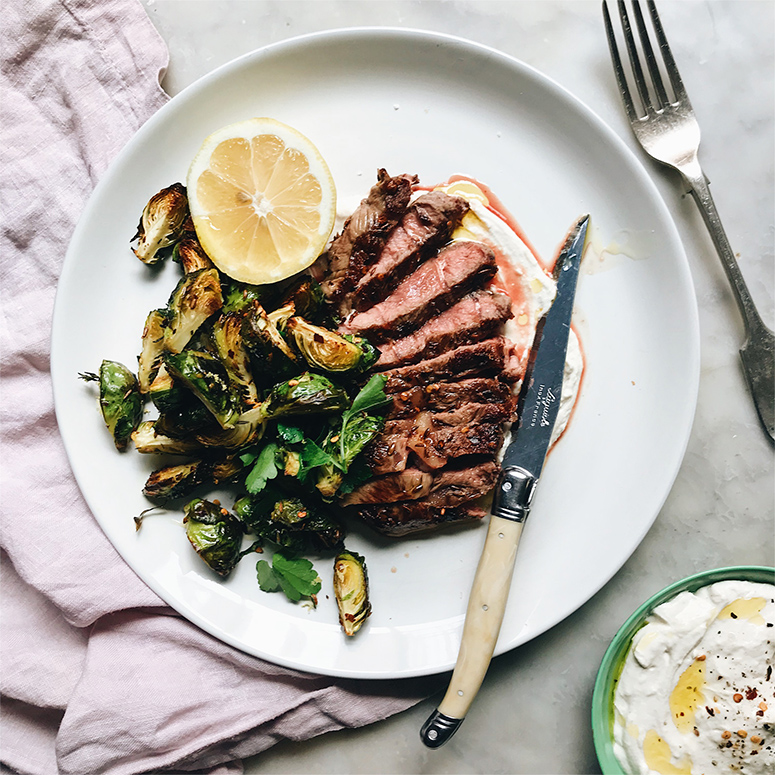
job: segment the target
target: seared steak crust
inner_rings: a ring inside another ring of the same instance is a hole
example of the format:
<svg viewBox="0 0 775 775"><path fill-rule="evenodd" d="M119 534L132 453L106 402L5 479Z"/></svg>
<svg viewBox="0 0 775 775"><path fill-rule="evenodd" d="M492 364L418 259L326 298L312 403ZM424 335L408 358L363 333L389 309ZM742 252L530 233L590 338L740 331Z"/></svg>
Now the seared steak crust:
<svg viewBox="0 0 775 775"><path fill-rule="evenodd" d="M423 409L438 412L450 411L464 404L495 404L507 406L510 415L517 401L508 384L493 378L479 377L453 382L437 382L429 385L413 387L393 394L393 402L387 414L388 419L412 416Z"/></svg>
<svg viewBox="0 0 775 775"><path fill-rule="evenodd" d="M510 298L504 294L480 290L466 296L441 314L432 318L411 334L380 346L380 357L375 367L383 369L391 368L435 357L460 345L472 343L493 337L500 331L501 327L513 314Z"/></svg>
<svg viewBox="0 0 775 775"><path fill-rule="evenodd" d="M354 307L359 310L365 309L384 298L397 283L412 271L429 252L437 248L447 240L469 207L464 199L435 191L422 195L412 202L400 222L389 235L377 260L359 280L354 290Z"/></svg>
<svg viewBox="0 0 775 775"><path fill-rule="evenodd" d="M415 501L387 504L377 504L360 507L358 511L361 518L374 529L383 534L395 537L399 537L436 528L445 524L468 522L482 519L486 512L480 507L469 502L455 507L437 506L422 500Z"/></svg>
<svg viewBox="0 0 775 775"><path fill-rule="evenodd" d="M375 343L390 338L406 336L431 318L454 304L470 290L479 287L493 277L497 270L494 252L482 243L460 241L452 243L421 265L381 302L347 320L341 328L342 332L363 335Z"/></svg>

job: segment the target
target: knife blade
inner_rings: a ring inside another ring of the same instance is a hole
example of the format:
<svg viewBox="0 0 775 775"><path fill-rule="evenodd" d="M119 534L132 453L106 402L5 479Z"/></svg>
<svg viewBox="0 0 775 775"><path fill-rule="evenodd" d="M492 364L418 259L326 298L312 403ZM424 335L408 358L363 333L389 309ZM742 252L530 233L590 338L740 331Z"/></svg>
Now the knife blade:
<svg viewBox="0 0 775 775"><path fill-rule="evenodd" d="M552 439L552 435L559 409L572 313L579 270L590 216L586 215L578 219L569 232L555 263L553 274L556 284L556 294L551 306L538 323L518 401L518 427L503 457L501 474L496 485L488 530L469 599L458 658L446 693L440 704L421 728L420 736L426 747L437 748L444 744L459 728L481 685L492 658L503 619L520 538Z"/></svg>

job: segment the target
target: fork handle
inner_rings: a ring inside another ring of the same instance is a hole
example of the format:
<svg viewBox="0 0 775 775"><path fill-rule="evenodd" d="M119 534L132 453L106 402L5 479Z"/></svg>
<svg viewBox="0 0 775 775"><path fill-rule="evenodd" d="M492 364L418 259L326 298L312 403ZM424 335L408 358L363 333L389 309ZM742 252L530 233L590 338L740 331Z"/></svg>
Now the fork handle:
<svg viewBox="0 0 775 775"><path fill-rule="evenodd" d="M756 330L767 329L762 320L751 296L723 227L710 191L710 187L696 157L679 168L679 172L688 185L701 213L718 253L727 276L732 286L737 303L744 320L747 334L749 335Z"/></svg>

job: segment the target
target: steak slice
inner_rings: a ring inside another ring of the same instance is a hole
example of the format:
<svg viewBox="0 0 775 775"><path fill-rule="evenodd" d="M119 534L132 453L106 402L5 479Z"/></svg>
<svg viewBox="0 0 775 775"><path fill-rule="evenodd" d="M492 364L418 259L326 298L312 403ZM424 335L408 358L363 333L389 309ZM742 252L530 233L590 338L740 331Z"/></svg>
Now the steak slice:
<svg viewBox="0 0 775 775"><path fill-rule="evenodd" d="M425 468L433 470L443 468L449 460L472 455L495 456L500 449L504 434L502 422L476 422L468 424L436 425L431 414L427 412L421 412L413 418L388 421L380 434L364 450L364 461L375 475L401 472L406 469L410 453L414 453Z"/></svg>
<svg viewBox="0 0 775 775"><path fill-rule="evenodd" d="M383 372L387 377L385 393L396 393L418 385L428 385L435 382L456 380L477 376L492 376L501 378L507 381L516 381L520 376L507 368L512 358L512 346L502 336L484 341L459 347L434 358Z"/></svg>
<svg viewBox="0 0 775 775"><path fill-rule="evenodd" d="M439 507L421 499L412 501L390 504L376 504L358 507L358 512L361 518L376 531L385 535L397 537L436 528L442 525L479 520L487 513L477 505L470 503L452 507Z"/></svg>
<svg viewBox="0 0 775 775"><path fill-rule="evenodd" d="M434 357L457 346L487 339L497 334L503 324L513 315L511 299L504 294L480 290L465 297L436 317L432 318L414 332L405 337L380 346L380 356L375 368L390 368Z"/></svg>
<svg viewBox="0 0 775 775"><path fill-rule="evenodd" d="M472 289L483 286L497 271L496 259L492 250L481 242L459 241L450 244L418 267L415 271L403 280L387 298L368 309L353 316L340 328L342 332L362 335L375 342L391 337L402 337L419 327L430 318L451 306Z"/></svg>
<svg viewBox="0 0 775 775"><path fill-rule="evenodd" d="M413 185L418 182L416 177L407 174L391 177L385 169L378 169L377 182L345 223L341 232L334 239L328 249L313 267L313 273L321 283L322 290L328 299L335 301L351 290L372 262L377 260L390 231L396 226L406 211L410 201Z"/></svg>
<svg viewBox="0 0 775 775"><path fill-rule="evenodd" d="M370 480L345 496L340 503L345 506L355 504L388 503L415 499L428 495L433 481L433 475L415 468L408 468L401 472L389 474Z"/></svg>
<svg viewBox="0 0 775 775"><path fill-rule="evenodd" d="M412 202L398 225L393 229L386 241L378 259L359 280L354 290L354 305L356 309L362 310L383 299L398 282L415 268L426 252L439 246L446 241L469 207L464 199L437 191L433 191L422 195Z"/></svg>
<svg viewBox="0 0 775 775"><path fill-rule="evenodd" d="M453 382L437 382L429 385L413 387L393 394L393 402L386 416L390 420L414 415L418 411L425 409L435 412L443 412L450 411L466 403L506 404L511 415L516 404L516 398L507 384L494 378L479 377Z"/></svg>
<svg viewBox="0 0 775 775"><path fill-rule="evenodd" d="M434 475L429 494L423 500L430 505L439 507L452 506L458 506L485 495L494 487L501 469L495 461L487 461L474 466L463 468L445 469Z"/></svg>

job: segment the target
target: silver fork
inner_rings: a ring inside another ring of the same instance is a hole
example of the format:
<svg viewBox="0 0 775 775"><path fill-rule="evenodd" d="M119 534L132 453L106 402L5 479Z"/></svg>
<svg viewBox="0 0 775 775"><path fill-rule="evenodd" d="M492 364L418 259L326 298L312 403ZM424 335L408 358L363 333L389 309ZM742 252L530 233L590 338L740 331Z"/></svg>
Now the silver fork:
<svg viewBox="0 0 775 775"><path fill-rule="evenodd" d="M638 51L624 0L618 0L618 9L633 75L641 105L635 106L618 50L606 0L603 0L603 14L614 70L627 115L637 139L652 158L677 170L689 188L699 208L720 257L745 323L746 339L740 351L743 370L760 419L771 439L775 441L775 335L763 322L755 306L723 228L698 158L700 130L667 41L653 0L648 0L648 7L663 63L674 95L673 100L667 93L638 0L631 1L648 73L647 77Z"/></svg>

